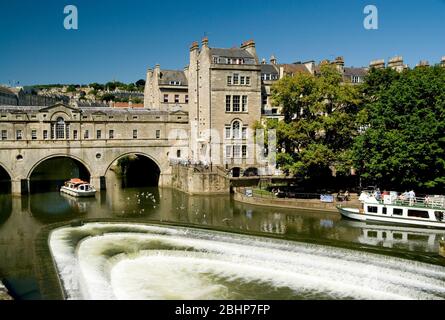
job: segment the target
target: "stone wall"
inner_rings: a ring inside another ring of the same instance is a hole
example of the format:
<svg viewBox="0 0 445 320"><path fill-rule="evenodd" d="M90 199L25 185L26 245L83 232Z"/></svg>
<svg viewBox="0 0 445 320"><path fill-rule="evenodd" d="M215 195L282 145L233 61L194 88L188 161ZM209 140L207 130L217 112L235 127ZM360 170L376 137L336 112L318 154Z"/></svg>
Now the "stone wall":
<svg viewBox="0 0 445 320"><path fill-rule="evenodd" d="M171 179L172 183L172 187L192 195L203 194L228 194L230 189L230 181L221 173L216 168L211 171L200 172L198 168L176 165L172 167L172 175Z"/></svg>

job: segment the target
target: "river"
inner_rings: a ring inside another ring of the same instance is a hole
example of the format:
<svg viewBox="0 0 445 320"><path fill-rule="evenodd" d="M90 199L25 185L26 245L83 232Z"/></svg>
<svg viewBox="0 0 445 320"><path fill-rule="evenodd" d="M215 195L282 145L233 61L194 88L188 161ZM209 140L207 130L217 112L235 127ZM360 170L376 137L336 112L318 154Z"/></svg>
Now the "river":
<svg viewBox="0 0 445 320"><path fill-rule="evenodd" d="M445 265L444 259L438 256L438 241L445 231L383 226L343 220L337 213L302 211L298 210L261 207L235 202L228 196L190 196L176 190L165 188L123 188L118 184L114 184L90 199L77 199L62 195L58 192L47 192L16 198L6 195L0 195L0 276L22 299L44 299L54 297L47 292L58 288L46 287L45 278L48 274L42 276L42 272L54 272L49 267L42 271L42 261L51 264L51 257L45 249L47 242L37 241L42 229L80 219L87 221L107 222L111 220L126 224L122 232L117 226L115 231L123 234L123 241L133 241L124 234L130 229L143 225L166 226L168 232L181 232L188 236L196 233L196 238L188 239L191 247L197 246L217 257L222 252L203 249L193 241L209 241L213 231L225 231L218 241L225 244L232 243L243 246L250 241L242 237L253 237L261 242L252 245L252 250L269 250L269 259L273 260L283 254L281 246L317 245L321 248L309 253L309 257L323 255L336 259L349 254L334 250L356 249L357 254L364 251L372 255L356 259L367 259L369 267L379 265L380 256L386 259L395 259L396 270L406 268L399 258L435 265ZM201 289L182 296L173 296L173 298L194 298L197 291L197 298L203 298L202 293L205 288L210 288L209 297L224 298L315 298L351 298L342 292L331 295L314 291L312 286L306 293L292 291L293 286L300 286L299 282L282 283L278 291L270 281L260 284L252 280L249 285L234 284L234 274L227 273L206 282L190 277L190 271L197 268L193 261L169 256L158 263L173 276L171 284L187 278L191 285ZM137 283L139 278L127 275L139 264L149 263L144 255L134 257L134 264L125 266L125 259L116 264L113 278L128 283ZM246 275L258 257L252 258L247 252L243 258ZM203 274L215 274L229 268L221 264L210 270L201 270ZM187 265L183 275L170 266L176 263ZM294 264L290 260L277 263L283 270ZM157 267L149 279L165 277ZM113 246L109 243L121 243L118 238L104 245L109 251ZM321 265L308 265L297 272L317 268ZM135 298L130 293L113 298ZM259 278L270 279L267 269ZM351 297L375 298L376 297L358 294ZM439 270L440 281L445 281L443 271ZM440 292L436 297L445 298L445 292ZM177 248L178 244L169 242L168 246ZM142 243L152 236L143 235ZM154 296L154 298L169 298L168 293L164 296ZM226 256L234 253L227 247ZM179 289L188 292L185 284ZM234 286L239 295L232 295ZM121 269L127 271L120 274L115 273ZM332 271L332 278L340 270ZM92 298L110 298L106 295ZM323 262L324 269L330 263ZM261 241L270 241L262 246ZM71 297L80 298L73 293ZM168 240L161 238L160 243ZM148 294L144 298L153 298ZM161 246L164 250L167 244ZM219 260L213 257L211 261ZM351 261L357 258L345 259ZM221 291L221 286L227 289Z"/></svg>

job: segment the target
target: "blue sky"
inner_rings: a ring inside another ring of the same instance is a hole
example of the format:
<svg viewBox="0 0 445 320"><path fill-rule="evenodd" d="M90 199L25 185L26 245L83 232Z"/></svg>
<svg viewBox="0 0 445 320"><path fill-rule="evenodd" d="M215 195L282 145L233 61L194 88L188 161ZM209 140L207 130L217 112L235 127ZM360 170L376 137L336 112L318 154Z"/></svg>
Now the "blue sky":
<svg viewBox="0 0 445 320"><path fill-rule="evenodd" d="M38 0L15 1L0 0L0 83L7 84L12 80L19 81L21 85L56 83L79 83L106 82L114 79L125 82L132 82L145 77L146 68L160 62L162 68L181 69L188 64L188 50L191 42L208 35L211 47L234 47L251 38L255 40L259 57L268 59L274 53L280 62L287 63L298 61L330 59L342 55L349 66L366 66L370 60L402 55L408 64L414 65L421 59L436 63L445 55L445 0L265 0L226 0L222 1L202 0L175 1L141 0L116 1L110 0ZM79 30L65 30L63 26L64 15L63 8L69 4L77 5L79 13ZM366 30L363 26L364 15L363 10L367 4L376 5L379 11L379 30Z"/></svg>

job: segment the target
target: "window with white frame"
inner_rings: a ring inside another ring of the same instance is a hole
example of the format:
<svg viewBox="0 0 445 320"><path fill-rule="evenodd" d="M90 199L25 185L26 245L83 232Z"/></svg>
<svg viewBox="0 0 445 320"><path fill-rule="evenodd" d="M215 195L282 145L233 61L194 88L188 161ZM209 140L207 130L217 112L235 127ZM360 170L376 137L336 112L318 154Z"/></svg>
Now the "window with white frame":
<svg viewBox="0 0 445 320"><path fill-rule="evenodd" d="M247 139L247 127L242 127L242 139Z"/></svg>
<svg viewBox="0 0 445 320"><path fill-rule="evenodd" d="M232 108L233 107L232 111L235 112L239 112L240 110L240 96L238 95L234 95L233 98L233 104Z"/></svg>
<svg viewBox="0 0 445 320"><path fill-rule="evenodd" d="M1 139L3 140L7 140L7 130L2 130L1 133Z"/></svg>
<svg viewBox="0 0 445 320"><path fill-rule="evenodd" d="M31 136L32 140L36 140L37 138L37 130L33 129L31 132Z"/></svg>
<svg viewBox="0 0 445 320"><path fill-rule="evenodd" d="M48 139L48 130L43 130L43 139L46 140Z"/></svg>
<svg viewBox="0 0 445 320"><path fill-rule="evenodd" d="M232 85L232 76L227 76L227 85Z"/></svg>
<svg viewBox="0 0 445 320"><path fill-rule="evenodd" d="M240 76L240 85L244 85L245 83L245 77L244 76Z"/></svg>
<svg viewBox="0 0 445 320"><path fill-rule="evenodd" d="M22 130L16 130L16 140L22 140L23 136Z"/></svg>
<svg viewBox="0 0 445 320"><path fill-rule="evenodd" d="M225 137L226 139L230 139L231 137L231 128L230 126L226 126L225 129Z"/></svg>
<svg viewBox="0 0 445 320"><path fill-rule="evenodd" d="M233 148L233 158L240 158L241 156L241 146L239 145L234 145Z"/></svg>
<svg viewBox="0 0 445 320"><path fill-rule="evenodd" d="M227 158L231 158L232 156L232 145L226 145L225 152L225 157Z"/></svg>
<svg viewBox="0 0 445 320"><path fill-rule="evenodd" d="M247 147L246 145L242 145L242 158L245 158L243 159L247 158Z"/></svg>
<svg viewBox="0 0 445 320"><path fill-rule="evenodd" d="M247 96L243 95L242 98L242 109L241 107L242 112L246 112L247 110Z"/></svg>
<svg viewBox="0 0 445 320"><path fill-rule="evenodd" d="M233 77L233 85L238 85L239 83L239 74L234 74Z"/></svg>
<svg viewBox="0 0 445 320"><path fill-rule="evenodd" d="M111 129L109 131L109 139L114 139L114 131L115 130Z"/></svg>
<svg viewBox="0 0 445 320"><path fill-rule="evenodd" d="M236 120L235 120L232 125L232 137L235 139L239 139L241 136L241 126L240 121Z"/></svg>
<svg viewBox="0 0 445 320"><path fill-rule="evenodd" d="M226 97L226 112L230 112L231 110L231 97L232 96L228 95Z"/></svg>

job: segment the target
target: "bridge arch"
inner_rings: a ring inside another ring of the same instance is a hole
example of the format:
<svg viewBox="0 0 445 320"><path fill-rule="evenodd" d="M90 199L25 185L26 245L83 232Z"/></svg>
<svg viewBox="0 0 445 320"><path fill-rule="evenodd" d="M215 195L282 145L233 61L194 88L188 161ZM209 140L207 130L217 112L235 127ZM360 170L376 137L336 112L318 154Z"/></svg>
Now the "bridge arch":
<svg viewBox="0 0 445 320"><path fill-rule="evenodd" d="M83 165L87 170L91 177L92 173L92 169L91 168L85 161L78 157L74 156L70 154L66 154L60 153L62 154L53 154L49 156L43 158L37 161L29 170L27 175L27 179L30 179L32 174L37 167L46 161L55 158L71 158L71 159L76 161Z"/></svg>
<svg viewBox="0 0 445 320"><path fill-rule="evenodd" d="M3 193L8 193L11 191L12 185L12 177L11 173L7 167L3 164L0 161L0 194Z"/></svg>
<svg viewBox="0 0 445 320"><path fill-rule="evenodd" d="M104 173L104 177L111 171L110 169L113 165L117 165L121 159L136 157L132 159L127 163L121 163L119 170L123 170L125 172L121 172L122 176L125 180L122 186L158 186L162 171L162 166L156 158L149 154L138 151L132 152L125 152L114 158L108 165Z"/></svg>
<svg viewBox="0 0 445 320"><path fill-rule="evenodd" d="M83 160L75 156L68 154L55 154L42 158L32 165L27 174L26 180L28 182L25 193L35 193L59 191L65 181L72 178L80 178L91 182L92 176L91 167Z"/></svg>

